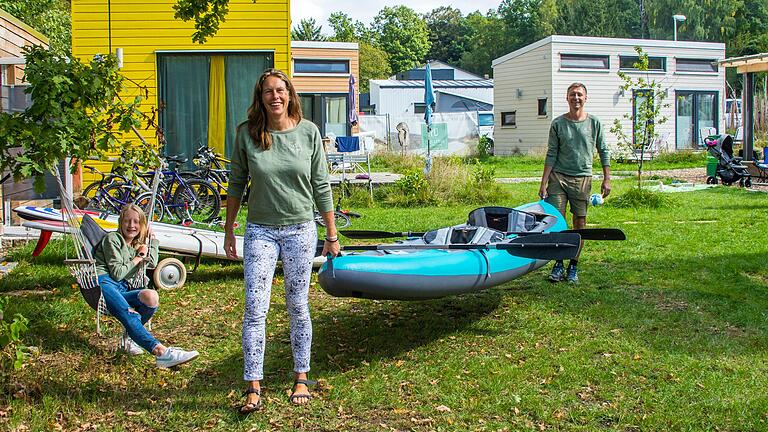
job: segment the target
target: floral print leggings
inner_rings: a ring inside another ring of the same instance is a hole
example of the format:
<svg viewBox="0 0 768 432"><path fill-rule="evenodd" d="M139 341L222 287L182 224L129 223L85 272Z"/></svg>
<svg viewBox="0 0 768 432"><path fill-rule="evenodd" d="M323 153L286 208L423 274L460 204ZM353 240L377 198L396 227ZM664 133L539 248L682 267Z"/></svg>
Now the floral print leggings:
<svg viewBox="0 0 768 432"><path fill-rule="evenodd" d="M294 372L301 373L310 371L310 355L312 336L312 326L309 308L309 287L313 260L317 243L317 230L314 221L304 223L282 226L270 226L247 223L244 241L245 308L242 336L244 360L244 380L249 381L262 380L266 334L265 330L267 313L270 305L271 287L278 256L282 259L285 282L285 299L290 321L290 337L294 363Z"/></svg>

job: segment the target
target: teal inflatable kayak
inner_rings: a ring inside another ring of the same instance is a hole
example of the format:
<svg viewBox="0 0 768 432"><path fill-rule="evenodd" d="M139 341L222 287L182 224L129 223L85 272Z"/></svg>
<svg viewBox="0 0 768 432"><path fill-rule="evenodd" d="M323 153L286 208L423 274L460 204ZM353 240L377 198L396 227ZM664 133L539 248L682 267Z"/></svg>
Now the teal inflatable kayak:
<svg viewBox="0 0 768 432"><path fill-rule="evenodd" d="M518 257L506 251L489 248L472 250L434 249L425 250L421 249L408 250L407 245L492 245L506 242L520 235L507 233L538 233L559 232L567 229L566 221L553 206L542 200L512 209L504 207L482 207L471 212L466 224L443 228L428 232L418 238L412 238L395 243L396 249L386 251L386 245L381 246L382 250L348 253L327 261L319 270L319 282L324 291L333 296L376 299L411 300L430 299L476 291L504 283L533 271L546 264L546 260Z"/></svg>

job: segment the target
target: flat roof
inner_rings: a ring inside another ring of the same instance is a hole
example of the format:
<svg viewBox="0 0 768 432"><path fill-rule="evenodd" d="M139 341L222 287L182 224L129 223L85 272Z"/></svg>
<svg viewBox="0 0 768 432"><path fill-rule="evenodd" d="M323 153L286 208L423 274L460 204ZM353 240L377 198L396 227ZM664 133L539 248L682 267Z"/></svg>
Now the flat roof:
<svg viewBox="0 0 768 432"><path fill-rule="evenodd" d="M334 49L359 50L359 44L356 42L338 42L316 41L291 41L291 48L311 48Z"/></svg>
<svg viewBox="0 0 768 432"><path fill-rule="evenodd" d="M561 43L591 45L601 45L654 47L673 48L692 48L696 49L724 51L726 45L722 43L706 42L682 41L647 39L614 38L581 36L572 36L552 35L507 54L492 61L493 68L498 65L549 43Z"/></svg>
<svg viewBox="0 0 768 432"><path fill-rule="evenodd" d="M738 73L761 72L768 71L768 53L757 54L744 56L726 59L721 61L720 64L725 67L736 67Z"/></svg>
<svg viewBox="0 0 768 432"><path fill-rule="evenodd" d="M432 83L434 89L441 88L493 88L493 79L484 80L472 79L474 80L433 80ZM424 80L370 80L371 83L375 83L381 88L424 88Z"/></svg>

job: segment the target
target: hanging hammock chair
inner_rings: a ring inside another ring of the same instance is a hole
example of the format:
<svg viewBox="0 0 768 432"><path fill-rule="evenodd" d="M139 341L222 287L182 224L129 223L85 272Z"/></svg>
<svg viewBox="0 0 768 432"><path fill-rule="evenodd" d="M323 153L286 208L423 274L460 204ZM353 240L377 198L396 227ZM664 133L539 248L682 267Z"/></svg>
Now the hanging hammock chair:
<svg viewBox="0 0 768 432"><path fill-rule="evenodd" d="M74 244L77 255L76 259L65 259L65 264L77 281L81 293L87 304L96 311L96 323L97 333L102 337L101 324L101 316L109 315L98 281L94 256L95 250L107 233L87 214L79 214L75 212L71 196L63 185L58 167L54 168L53 174L57 181L61 199L61 212L63 220L69 228L70 237ZM149 279L146 275L147 263L142 262L133 280L128 282L132 289L142 289L149 287ZM152 196L147 213L151 215L153 211L160 178L161 169L157 168L155 172L152 183ZM151 226L151 217L146 222ZM148 324L151 329L151 321Z"/></svg>

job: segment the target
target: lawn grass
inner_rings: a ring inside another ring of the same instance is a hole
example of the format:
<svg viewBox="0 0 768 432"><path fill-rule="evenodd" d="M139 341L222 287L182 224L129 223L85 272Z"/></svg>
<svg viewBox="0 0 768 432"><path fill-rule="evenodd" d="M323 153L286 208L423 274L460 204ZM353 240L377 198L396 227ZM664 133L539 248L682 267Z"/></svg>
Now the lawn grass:
<svg viewBox="0 0 768 432"><path fill-rule="evenodd" d="M62 242L54 242L38 260L30 257L31 245L12 252L20 266L0 283L0 293L16 292L6 316L18 311L31 319L31 329L24 339L38 351L22 370L11 374L0 402L0 429L63 430L162 430L463 431L467 430L668 431L752 431L768 429L768 321L768 232L763 227L768 206L768 194L719 187L702 191L674 194L675 207L656 210L615 209L608 205L590 209L589 226L624 228L628 242L590 242L582 257L579 285L551 284L545 280L549 266L510 283L477 293L423 302L372 301L329 297L315 284L310 295L314 328L312 377L321 379L310 407L290 407L287 398L292 368L281 276L277 278L268 323L264 410L243 420L235 412L243 388L240 337L243 301L241 265L207 261L180 290L161 292L161 307L154 322L154 333L164 342L201 351L201 358L174 371L157 370L148 356L132 357L114 353L115 339L94 336L93 314L72 286L73 280L60 263L65 254ZM397 209L365 208L354 229L421 230L462 222L470 206ZM507 185L514 200L500 205L516 205L536 199L537 183ZM614 195L632 186L632 179L615 181Z"/></svg>

